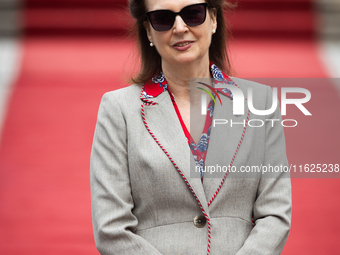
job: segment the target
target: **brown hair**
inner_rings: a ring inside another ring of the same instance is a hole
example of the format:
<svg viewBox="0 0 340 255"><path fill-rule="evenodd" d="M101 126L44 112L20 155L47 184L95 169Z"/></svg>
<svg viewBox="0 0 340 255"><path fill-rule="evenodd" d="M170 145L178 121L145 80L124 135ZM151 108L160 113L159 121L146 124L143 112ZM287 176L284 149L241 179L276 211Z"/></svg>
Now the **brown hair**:
<svg viewBox="0 0 340 255"><path fill-rule="evenodd" d="M146 18L145 14L146 10L145 0L129 0L129 6L131 14L136 20L131 33L136 36L141 59L139 74L134 78L130 79L132 83L144 83L151 79L153 75L161 69L161 57L155 47L150 47L150 43L148 39L146 30L143 24ZM233 8L235 5L224 0L205 0L208 4L208 8L216 8L217 28L216 32L212 37L211 44L209 50L209 57L212 62L229 76L231 73L231 66L228 54L228 49L227 36L230 34L225 22L224 11Z"/></svg>

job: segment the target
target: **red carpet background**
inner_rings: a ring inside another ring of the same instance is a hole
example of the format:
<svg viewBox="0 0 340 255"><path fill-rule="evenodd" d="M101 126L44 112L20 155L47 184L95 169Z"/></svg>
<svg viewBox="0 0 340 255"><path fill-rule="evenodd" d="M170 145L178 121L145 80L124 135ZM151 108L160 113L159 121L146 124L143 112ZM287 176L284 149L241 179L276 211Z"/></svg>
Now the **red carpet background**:
<svg viewBox="0 0 340 255"><path fill-rule="evenodd" d="M98 254L95 248L92 231L89 177L89 158L99 102L103 93L128 85L126 80L136 64L134 42L125 36L124 22L129 19L124 12L126 1L86 0L52 1L26 0L22 13L24 35L20 39L22 56L19 75L16 80L9 100L0 143L0 254L18 255L57 254ZM229 15L234 35L230 47L232 61L238 77L255 78L325 78L330 77L320 58L319 43L315 36L316 16L312 2L307 0L289 1L248 1L240 1L239 10ZM292 178L293 205L292 230L283 254L334 255L340 253L340 221L339 217L340 207L338 196L340 189L340 178ZM339 164L339 141L340 110L339 93L333 84L323 82L321 87L314 84L305 87L311 91L312 99L306 106L314 116L306 117L293 107L289 108L287 117L300 120L297 128L285 128L289 163L295 164Z"/></svg>

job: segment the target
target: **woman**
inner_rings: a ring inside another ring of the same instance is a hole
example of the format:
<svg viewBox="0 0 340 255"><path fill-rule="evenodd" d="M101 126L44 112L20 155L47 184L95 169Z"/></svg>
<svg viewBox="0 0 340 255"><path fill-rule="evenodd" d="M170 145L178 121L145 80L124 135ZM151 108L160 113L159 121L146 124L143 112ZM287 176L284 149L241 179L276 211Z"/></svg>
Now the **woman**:
<svg viewBox="0 0 340 255"><path fill-rule="evenodd" d="M232 98L236 87L246 95L249 87L253 90L253 104L256 109L262 110L269 109L272 104L271 89L266 86L239 79L232 79L222 72L230 69L225 47L225 31L223 13L224 1L182 0L130 0L130 9L135 19L142 61L141 71L134 80L136 84L104 95L99 110L91 157L91 186L93 223L96 245L101 254L142 254L149 255L172 254L209 254L213 255L228 254L280 254L287 239L290 227L291 198L289 174L280 171L274 178L267 178L259 172L247 178L236 171L247 166L287 166L283 129L279 122L265 120L282 118L278 110L265 116L254 116L245 104L245 116L234 116L232 112L233 103ZM206 114L200 114L201 100L204 90L214 95L215 105L211 99ZM229 167L228 172L213 173L205 170L207 166ZM261 127L250 127L249 119L259 119L266 124ZM217 120L222 121L225 125L215 125ZM190 78L197 78L190 83Z"/></svg>

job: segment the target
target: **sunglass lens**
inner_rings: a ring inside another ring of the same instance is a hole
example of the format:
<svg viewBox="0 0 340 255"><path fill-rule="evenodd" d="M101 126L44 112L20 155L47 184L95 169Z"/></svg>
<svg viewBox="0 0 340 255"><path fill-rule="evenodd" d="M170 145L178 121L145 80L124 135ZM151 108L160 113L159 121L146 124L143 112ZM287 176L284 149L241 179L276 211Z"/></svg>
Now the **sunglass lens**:
<svg viewBox="0 0 340 255"><path fill-rule="evenodd" d="M191 6L185 7L181 12L183 20L185 21L187 25L192 26L196 26L201 24L205 21L206 15L205 6L203 5L193 5Z"/></svg>
<svg viewBox="0 0 340 255"><path fill-rule="evenodd" d="M170 29L173 25L175 16L173 12L166 10L159 10L161 11L157 11L150 13L150 21L154 29L158 31L165 31Z"/></svg>

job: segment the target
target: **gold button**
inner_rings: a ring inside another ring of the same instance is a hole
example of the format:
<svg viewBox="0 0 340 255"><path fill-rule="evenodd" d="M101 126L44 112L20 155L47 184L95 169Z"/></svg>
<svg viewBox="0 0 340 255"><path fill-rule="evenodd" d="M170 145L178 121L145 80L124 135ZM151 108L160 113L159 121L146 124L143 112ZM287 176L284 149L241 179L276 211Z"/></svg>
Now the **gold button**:
<svg viewBox="0 0 340 255"><path fill-rule="evenodd" d="M194 225L199 228L201 228L205 226L206 222L206 218L203 216L196 216L194 219Z"/></svg>

